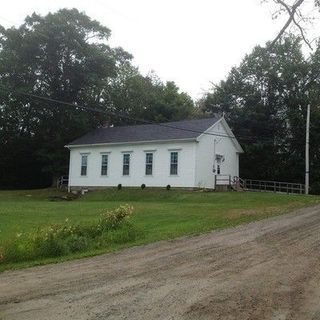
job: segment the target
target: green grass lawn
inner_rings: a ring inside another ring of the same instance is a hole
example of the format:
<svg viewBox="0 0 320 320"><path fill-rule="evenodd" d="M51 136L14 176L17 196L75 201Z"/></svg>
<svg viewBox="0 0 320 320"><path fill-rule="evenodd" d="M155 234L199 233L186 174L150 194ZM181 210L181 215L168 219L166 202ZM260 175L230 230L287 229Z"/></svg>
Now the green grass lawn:
<svg viewBox="0 0 320 320"><path fill-rule="evenodd" d="M115 189L109 189L102 191L91 192L79 199L71 201L61 201L57 202L49 201L47 197L60 193L53 190L0 191L0 242L14 236L18 233L23 233L31 231L41 226L46 226L53 223L63 223L67 217L72 223L89 223L98 218L102 210L115 208L122 204L128 203L133 206L135 210L132 219L133 224L143 231L143 237L132 242L120 245L111 245L106 248L74 255L16 264L0 265L0 271L5 269L66 260L72 258L92 255L134 245L148 243L159 240L170 239L184 235L197 234L213 230L237 225L243 223L285 213L298 208L314 205L320 202L320 197L251 192L229 192L221 193L194 191L145 189L145 190L125 188L119 191Z"/></svg>

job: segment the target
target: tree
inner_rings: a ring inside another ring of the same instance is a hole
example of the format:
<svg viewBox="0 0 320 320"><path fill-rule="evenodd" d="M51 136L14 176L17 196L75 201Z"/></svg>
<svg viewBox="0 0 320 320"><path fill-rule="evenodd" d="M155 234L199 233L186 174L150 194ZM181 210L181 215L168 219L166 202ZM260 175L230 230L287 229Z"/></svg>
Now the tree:
<svg viewBox="0 0 320 320"><path fill-rule="evenodd" d="M62 9L55 13L50 13L44 17L36 14L27 17L20 27L6 29L0 26L0 152L0 187L31 187L47 185L58 176L68 172L68 151L64 146L74 139L101 125L110 124L127 124L140 122L131 118L141 118L151 121L177 120L191 115L193 108L193 102L187 94L180 92L178 87L172 82L164 84L153 74L145 77L131 63L132 56L121 48L112 48L108 44L111 31L83 13L75 9ZM84 110L82 106L102 112ZM45 100L38 97L54 100Z"/></svg>
<svg viewBox="0 0 320 320"><path fill-rule="evenodd" d="M245 150L245 154L241 157L241 175L249 178L298 182L303 181L304 171L304 141L306 108L311 98L314 105L319 105L320 96L318 71L320 55L318 48L310 60L305 59L301 49L301 40L295 36L290 36L275 44L272 49L257 46L250 54L245 57L239 67L233 68L227 78L205 95L200 103L201 109L205 112L224 112ZM315 178L313 182L314 190L319 187L315 184L320 174L319 155L320 143L318 131L320 126L319 117L319 108L314 108L312 112L314 130L312 130L311 141L314 151L311 157L311 169ZM305 84L311 76L315 76L314 81L309 88L309 92L305 92Z"/></svg>
<svg viewBox="0 0 320 320"><path fill-rule="evenodd" d="M146 76L142 76L136 68L126 66L121 71L118 78L114 79L111 84L110 89L107 94L113 111L117 110L121 114L127 117L112 117L112 124L142 123L134 119L140 119L153 122L161 122L184 119L191 117L194 107L192 99L185 93L181 92L174 82L168 82L164 84L155 74L151 73Z"/></svg>
<svg viewBox="0 0 320 320"><path fill-rule="evenodd" d="M270 48L274 46L276 42L280 40L291 27L291 31L293 34L297 30L301 38L308 47L312 50L312 43L315 39L314 38L311 42L308 38L306 30L306 26L316 18L313 15L314 12L319 12L320 0L312 0L311 7L309 2L305 0L262 0L267 3L271 2L277 6L272 18L276 19L284 14L288 17L283 26L277 35L274 40L269 43Z"/></svg>
<svg viewBox="0 0 320 320"><path fill-rule="evenodd" d="M100 108L101 97L109 80L116 77L118 65L130 60L132 56L120 48L112 48L106 44L110 35L110 30L75 9L69 10L64 9L44 17L35 14L27 17L24 24L17 28L0 28L0 87L1 91L0 102L0 123L1 147L6 149L8 159L2 159L0 167L7 167L10 163L9 159L16 159L15 164L16 168L22 167L29 161L37 163L50 176L54 177L66 172L68 152L63 146L78 136L83 134L100 123L105 122L106 116L96 113L84 112L79 109L38 100L33 96L19 93L25 92L79 105L93 106ZM22 151L18 146L23 139L27 139L30 149ZM23 174L20 178L20 184L28 185L28 181L23 182ZM2 173L1 184L6 179Z"/></svg>
<svg viewBox="0 0 320 320"><path fill-rule="evenodd" d="M301 38L312 52L314 48L312 44L316 39L317 51L309 56L308 62L309 62L314 66L307 78L303 81L301 90L305 93L308 103L308 111L311 110L314 114L316 122L318 120L317 113L319 110L319 103L318 99L314 99L314 94L313 96L315 86L320 75L318 59L319 41L319 36L310 41L305 26L309 23L316 19L314 15L315 11L319 15L320 0L312 0L311 2L303 0L296 0L292 1L286 0L272 0L279 6L278 9L274 14L275 19L283 13L287 14L287 21L273 41L269 44L268 48L272 50L273 46L279 41L280 41L289 28L294 27L293 33L297 30ZM320 182L315 182L320 180L319 170L317 169L317 165L314 165L315 169L313 174L316 179L313 185L313 189L320 192ZM308 160L305 169L306 193L309 193L309 170L310 161ZM304 156L309 159L309 147L306 155ZM317 155L317 150L313 150L313 155ZM310 128L317 126L313 124ZM269 0L264 0L264 2L269 2ZM303 11L306 7L308 11ZM311 167L313 164L311 159L311 161ZM309 133L310 126L308 130Z"/></svg>

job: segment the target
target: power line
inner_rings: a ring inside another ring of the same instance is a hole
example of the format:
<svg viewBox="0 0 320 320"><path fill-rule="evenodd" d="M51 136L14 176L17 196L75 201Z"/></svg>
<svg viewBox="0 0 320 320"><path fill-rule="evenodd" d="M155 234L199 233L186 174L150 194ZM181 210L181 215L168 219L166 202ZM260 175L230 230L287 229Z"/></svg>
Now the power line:
<svg viewBox="0 0 320 320"><path fill-rule="evenodd" d="M212 133L208 133L196 130L181 127L177 127L173 125L162 123L158 123L143 119L133 117L110 111L100 110L102 109L95 108L67 102L51 98L38 95L20 91L10 89L10 90L0 85L0 89L6 92L11 93L15 93L20 95L24 95L29 97L55 103L85 110L99 113L107 115L111 115L120 118L137 122L140 122L145 124L156 125L164 127L169 128L185 131L193 132L194 133L205 134L215 136L219 135L220 136L236 139L236 137L228 135L224 135L219 133L216 134Z"/></svg>
<svg viewBox="0 0 320 320"><path fill-rule="evenodd" d="M157 125L162 127L191 132L195 133L208 135L213 136L227 137L233 139L238 139L234 136L228 135L227 134L204 132L187 128L179 127L165 123L158 123L151 121L139 118L135 118L130 116L118 113L111 111L107 111L96 108L84 106L79 104L72 103L55 99L34 94L26 92L19 90L10 89L0 85L0 89L8 93L13 93L19 95L27 96L32 98L67 106L84 110L88 111L95 112L109 116L111 115L120 118L136 122L139 122L144 124ZM258 138L256 137L249 137L239 136L242 138L248 140ZM272 139L263 139L269 141Z"/></svg>
<svg viewBox="0 0 320 320"><path fill-rule="evenodd" d="M217 136L230 137L228 138L236 139L234 136L224 135L218 133L216 134L203 132L190 129L183 128L172 126L162 123L156 123L142 119L139 119L131 117L110 111L107 112L96 108L88 107L80 105L59 100L41 96L25 92L15 90L11 89L10 90L0 85L1 90L8 92L13 92L17 94L23 95L38 99L65 105L78 108L84 110L100 113L108 115L111 115L128 120L139 122L146 124L153 124L169 128L197 133L210 135ZM34 29L33 31L49 40L48 36ZM0 18L8 22L15 24L14 22L5 18L0 16Z"/></svg>
<svg viewBox="0 0 320 320"><path fill-rule="evenodd" d="M140 122L140 123L156 125L168 128L202 134L214 136L227 137L233 139L238 139L234 136L228 135L227 134L215 133L204 132L196 130L186 128L178 127L168 124L164 123L157 123L143 119L135 118L122 114L116 113L111 111L107 111L96 108L89 107L77 104L67 102L47 97L41 96L35 94L24 92L6 88L0 85L0 89L4 91L32 97L32 98L44 100L49 102L53 102L58 104L65 105L85 110L113 116L136 122ZM238 137L248 141L249 140L254 140L258 139L260 140L271 141L273 138L265 138L250 136L252 137L246 136L238 136ZM47 39L50 39L47 35L33 28L32 32L36 33ZM0 16L0 19L6 20L8 22L15 24L14 22L5 18ZM76 39L75 41L83 48L83 47Z"/></svg>

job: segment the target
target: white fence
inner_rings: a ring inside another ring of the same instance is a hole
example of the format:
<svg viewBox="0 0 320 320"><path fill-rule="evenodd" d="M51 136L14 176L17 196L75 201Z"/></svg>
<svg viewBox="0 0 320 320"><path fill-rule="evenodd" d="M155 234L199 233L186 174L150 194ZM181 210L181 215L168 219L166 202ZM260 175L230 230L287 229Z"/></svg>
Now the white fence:
<svg viewBox="0 0 320 320"><path fill-rule="evenodd" d="M287 182L271 181L264 180L242 179L238 177L231 177L231 175L216 175L216 184L217 186L221 185L228 186L233 189L238 190L258 191L265 192L273 192L293 194L303 194L305 191L305 184Z"/></svg>

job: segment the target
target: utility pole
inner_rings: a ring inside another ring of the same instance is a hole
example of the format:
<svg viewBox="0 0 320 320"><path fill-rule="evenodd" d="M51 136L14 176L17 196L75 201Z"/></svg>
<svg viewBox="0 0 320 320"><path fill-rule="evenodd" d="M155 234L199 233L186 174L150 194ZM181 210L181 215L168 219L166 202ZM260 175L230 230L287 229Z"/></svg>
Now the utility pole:
<svg viewBox="0 0 320 320"><path fill-rule="evenodd" d="M308 104L307 106L307 110L306 129L306 136L305 155L305 194L308 195L309 193L309 140L310 122L310 104Z"/></svg>
<svg viewBox="0 0 320 320"><path fill-rule="evenodd" d="M214 182L214 187L216 190L216 140L214 137L213 146L213 166Z"/></svg>

